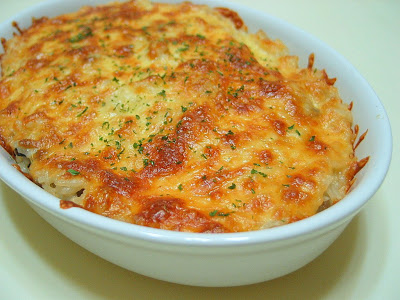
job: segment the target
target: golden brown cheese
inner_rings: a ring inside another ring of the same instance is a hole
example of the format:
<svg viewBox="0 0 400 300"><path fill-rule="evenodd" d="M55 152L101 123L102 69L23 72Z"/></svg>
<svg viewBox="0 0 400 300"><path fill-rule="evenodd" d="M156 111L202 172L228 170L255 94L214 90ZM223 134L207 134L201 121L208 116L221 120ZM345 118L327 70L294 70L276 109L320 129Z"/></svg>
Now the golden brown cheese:
<svg viewBox="0 0 400 300"><path fill-rule="evenodd" d="M346 194L358 169L363 166L355 159L353 146L355 138L350 110L342 101L332 79L323 71L313 69L313 55L307 68L299 69L296 56L290 56L282 42L270 39L262 32L250 34L238 14L226 8L212 8L187 2L176 5L136 1L93 7L85 7L77 12L56 17L36 19L29 28L22 30L8 41L2 40L5 51L1 59L2 75L0 83L0 144L16 158L37 184L62 199L61 207L80 206L89 211L122 221L169 230L200 232L235 232L261 229L293 222L313 215L320 209L338 201Z"/></svg>

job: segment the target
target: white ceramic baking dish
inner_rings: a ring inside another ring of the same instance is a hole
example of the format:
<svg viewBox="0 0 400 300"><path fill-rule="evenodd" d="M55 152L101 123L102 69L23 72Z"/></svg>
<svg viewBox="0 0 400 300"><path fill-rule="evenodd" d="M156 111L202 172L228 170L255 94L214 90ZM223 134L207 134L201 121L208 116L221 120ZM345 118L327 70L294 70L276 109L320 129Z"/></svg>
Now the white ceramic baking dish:
<svg viewBox="0 0 400 300"><path fill-rule="evenodd" d="M289 48L293 54L299 56L301 65L305 67L309 53L315 53L315 67L326 69L329 76L338 78L336 84L344 101L348 102L353 101L354 122L360 126L360 132L368 131L366 138L357 149L356 155L360 158L371 156L368 164L357 176L357 180L350 192L342 201L310 218L280 227L252 232L224 234L201 234L174 232L128 224L97 215L78 208L60 209L59 200L28 180L12 166L14 162L4 150L0 148L0 178L8 185L25 198L32 208L59 231L83 247L107 260L127 269L158 279L184 284L204 286L231 286L249 284L268 280L287 274L303 266L321 254L340 234L346 226L374 194L382 183L390 163L392 147L392 137L388 118L377 96L369 85L356 69L339 54L317 39L303 31L281 20L261 12L226 1L213 1L193 1L214 6L225 6L239 12L251 32L262 28L271 38L280 38ZM10 38L14 29L10 23L16 20L21 28L27 28L31 23L32 17L53 16L73 11L85 4L94 5L108 1L75 0L69 1L57 0L39 4L22 12L11 19L0 25L0 36Z"/></svg>

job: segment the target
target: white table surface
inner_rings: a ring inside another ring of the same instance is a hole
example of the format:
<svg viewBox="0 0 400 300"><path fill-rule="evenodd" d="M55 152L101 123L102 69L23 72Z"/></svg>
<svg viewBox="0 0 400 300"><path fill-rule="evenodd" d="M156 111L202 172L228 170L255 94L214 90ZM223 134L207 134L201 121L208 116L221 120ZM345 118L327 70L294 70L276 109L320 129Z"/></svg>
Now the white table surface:
<svg viewBox="0 0 400 300"><path fill-rule="evenodd" d="M330 248L314 261L301 269L284 277L260 284L230 288L204 288L184 286L151 279L120 268L90 253L63 236L44 221L14 192L0 181L0 299L198 299L394 299L400 299L400 195L396 181L400 176L400 142L399 138L400 120L400 20L400 0L318 0L276 0L231 0L268 13L292 23L317 37L345 56L371 84L386 108L392 126L394 141L392 164L385 182L368 204ZM0 0L0 22L4 21L25 8L41 1L39 0Z"/></svg>

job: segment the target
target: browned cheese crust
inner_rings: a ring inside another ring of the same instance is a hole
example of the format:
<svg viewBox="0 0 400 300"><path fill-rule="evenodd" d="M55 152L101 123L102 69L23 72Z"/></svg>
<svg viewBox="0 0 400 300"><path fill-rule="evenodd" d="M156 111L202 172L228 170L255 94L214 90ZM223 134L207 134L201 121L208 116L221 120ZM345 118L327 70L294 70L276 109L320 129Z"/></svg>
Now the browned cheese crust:
<svg viewBox="0 0 400 300"><path fill-rule="evenodd" d="M236 232L254 230L286 224L312 216L320 209L335 203L345 196L360 165L354 155L353 145L355 138L349 106L343 103L334 84L324 71L314 69L311 55L308 67L301 69L281 41L271 39L263 32L249 33L238 14L226 8L212 8L187 2L176 5L134 1L95 7L84 7L77 12L56 17L35 19L29 28L21 30L11 39L2 41L5 51L1 59L2 75L0 83L0 144L20 162L22 170L30 175L36 183L62 200L62 207L79 206L94 213L135 224L179 231L204 232Z"/></svg>

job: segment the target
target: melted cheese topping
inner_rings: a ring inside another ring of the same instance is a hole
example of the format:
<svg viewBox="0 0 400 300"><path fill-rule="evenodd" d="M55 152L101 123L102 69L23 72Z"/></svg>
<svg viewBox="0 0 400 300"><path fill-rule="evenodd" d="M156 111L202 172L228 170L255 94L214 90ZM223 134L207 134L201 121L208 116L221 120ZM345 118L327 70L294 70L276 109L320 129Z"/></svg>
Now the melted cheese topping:
<svg viewBox="0 0 400 300"><path fill-rule="evenodd" d="M214 8L186 3L176 5L134 1L95 7L85 7L77 12L50 19L45 17L33 21L33 25L18 34L3 43L5 50L1 60L2 76L0 83L0 144L20 161L25 161L25 169L37 184L63 200L62 207L71 207L70 201L89 211L112 218L141 225L172 230L199 232L235 232L261 229L293 222L313 215L320 209L338 201L347 193L358 166L353 147L355 137L350 110L342 101L332 79L323 71L313 69L311 55L309 66L301 70L297 65L297 57L290 55L281 41L269 39L263 32L249 33L237 13L225 8Z"/></svg>

